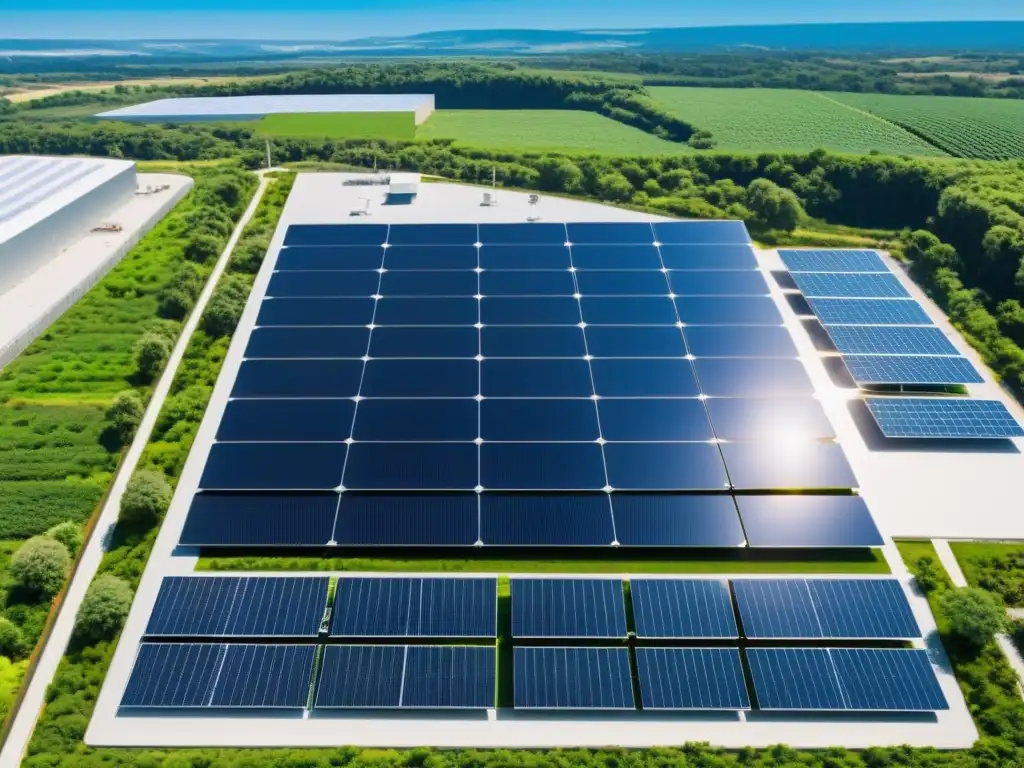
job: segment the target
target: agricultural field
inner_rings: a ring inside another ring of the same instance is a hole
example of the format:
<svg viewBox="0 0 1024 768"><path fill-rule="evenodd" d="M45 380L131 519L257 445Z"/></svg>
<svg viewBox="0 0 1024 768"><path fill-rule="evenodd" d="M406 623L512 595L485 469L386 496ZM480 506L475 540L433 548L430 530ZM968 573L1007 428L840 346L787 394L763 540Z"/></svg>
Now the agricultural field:
<svg viewBox="0 0 1024 768"><path fill-rule="evenodd" d="M999 160L1024 158L1024 101L1007 99L990 99L935 96L905 96L877 94L834 93L826 97L837 102L875 115L903 127L952 155L987 160Z"/></svg>
<svg viewBox="0 0 1024 768"><path fill-rule="evenodd" d="M417 131L417 139L453 139L457 144L485 148L530 151L560 151L579 154L657 155L676 154L690 151L685 145L664 140L596 113L568 110L438 110Z"/></svg>
<svg viewBox="0 0 1024 768"><path fill-rule="evenodd" d="M710 131L717 141L716 149L739 151L808 151L819 149L852 154L878 153L935 156L945 153L897 125L813 92L789 90L650 87L649 92L671 113L699 128Z"/></svg>
<svg viewBox="0 0 1024 768"><path fill-rule="evenodd" d="M257 131L260 135L316 139L375 138L398 140L413 139L416 134L415 118L411 112L369 112L365 113L297 114L279 114L269 115L256 122Z"/></svg>

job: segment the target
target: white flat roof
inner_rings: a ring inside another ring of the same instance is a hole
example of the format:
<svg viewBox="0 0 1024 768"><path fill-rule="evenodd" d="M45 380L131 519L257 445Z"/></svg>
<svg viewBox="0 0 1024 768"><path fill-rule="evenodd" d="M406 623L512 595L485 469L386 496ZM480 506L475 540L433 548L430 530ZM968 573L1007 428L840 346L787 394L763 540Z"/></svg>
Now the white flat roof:
<svg viewBox="0 0 1024 768"><path fill-rule="evenodd" d="M21 233L134 165L132 161L88 158L25 156L0 156L0 244Z"/></svg>
<svg viewBox="0 0 1024 768"><path fill-rule="evenodd" d="M97 114L98 118L161 118L190 117L213 118L220 116L250 115L255 116L286 113L402 112L415 111L434 98L430 94L358 94L354 95L314 94L310 95L260 95L252 96L175 98L158 100Z"/></svg>

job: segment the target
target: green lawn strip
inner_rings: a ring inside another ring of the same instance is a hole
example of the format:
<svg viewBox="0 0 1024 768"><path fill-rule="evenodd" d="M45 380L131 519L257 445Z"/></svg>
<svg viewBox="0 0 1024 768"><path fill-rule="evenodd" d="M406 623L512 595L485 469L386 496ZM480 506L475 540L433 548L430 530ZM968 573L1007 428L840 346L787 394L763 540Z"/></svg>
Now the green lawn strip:
<svg viewBox="0 0 1024 768"><path fill-rule="evenodd" d="M265 136L327 139L361 138L374 138L394 140L412 140L416 134L415 115L411 112L365 112L358 113L276 114L266 116L254 124L257 134Z"/></svg>
<svg viewBox="0 0 1024 768"><path fill-rule="evenodd" d="M966 541L962 542L950 542L950 546L969 584L999 594L1007 605L1013 607L1024 607L1024 542L993 542Z"/></svg>

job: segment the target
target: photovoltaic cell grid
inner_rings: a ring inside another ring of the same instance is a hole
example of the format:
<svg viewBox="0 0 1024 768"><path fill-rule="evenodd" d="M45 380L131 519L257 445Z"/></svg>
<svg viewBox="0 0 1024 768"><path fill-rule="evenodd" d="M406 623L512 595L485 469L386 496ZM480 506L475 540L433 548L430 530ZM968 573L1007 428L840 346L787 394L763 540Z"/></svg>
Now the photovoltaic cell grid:
<svg viewBox="0 0 1024 768"><path fill-rule="evenodd" d="M977 400L962 398L951 399L937 398L866 398L867 405L883 434L890 438L1007 438L1024 437L1024 430L1004 404L997 400Z"/></svg>
<svg viewBox="0 0 1024 768"><path fill-rule="evenodd" d="M745 710L751 708L743 673L739 650L734 648L636 648L636 657L643 709L648 710Z"/></svg>
<svg viewBox="0 0 1024 768"><path fill-rule="evenodd" d="M886 355L846 355L843 359L853 379L860 385L943 385L981 383L984 379L965 357L890 356Z"/></svg>
<svg viewBox="0 0 1024 768"><path fill-rule="evenodd" d="M641 638L711 638L734 639L739 637L729 587L725 581L694 579L634 579L630 581L636 637Z"/></svg>
<svg viewBox="0 0 1024 768"><path fill-rule="evenodd" d="M788 270L792 273L886 273L890 271L877 252L865 250L802 250L778 249L779 255Z"/></svg>
<svg viewBox="0 0 1024 768"><path fill-rule="evenodd" d="M808 298L910 298L910 294L903 286L895 275L889 274L808 273L795 273L791 276L802 294Z"/></svg>
<svg viewBox="0 0 1024 768"><path fill-rule="evenodd" d="M914 355L959 356L959 352L942 331L933 326L926 327L914 326L890 326L826 325L825 330L840 353L846 355Z"/></svg>
<svg viewBox="0 0 1024 768"><path fill-rule="evenodd" d="M511 583L511 596L512 610L511 629L513 638L624 638L627 634L622 580L616 579L602 579L512 578Z"/></svg>
<svg viewBox="0 0 1024 768"><path fill-rule="evenodd" d="M627 648L517 647L513 650L514 686L514 706L518 709L607 710L636 709Z"/></svg>

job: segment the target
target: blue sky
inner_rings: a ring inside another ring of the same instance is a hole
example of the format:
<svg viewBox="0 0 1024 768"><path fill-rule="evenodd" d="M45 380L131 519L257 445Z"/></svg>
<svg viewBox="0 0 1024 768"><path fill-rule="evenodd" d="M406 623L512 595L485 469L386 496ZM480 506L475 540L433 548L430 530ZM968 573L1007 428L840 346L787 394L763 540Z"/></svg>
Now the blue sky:
<svg viewBox="0 0 1024 768"><path fill-rule="evenodd" d="M852 21L1024 19L1024 0L772 0L644 0L627 4L621 0L340 0L89 0L0 0L0 37L142 37L320 39L343 39L367 35L408 34L424 31L465 28L580 28L664 26L691 26Z"/></svg>

